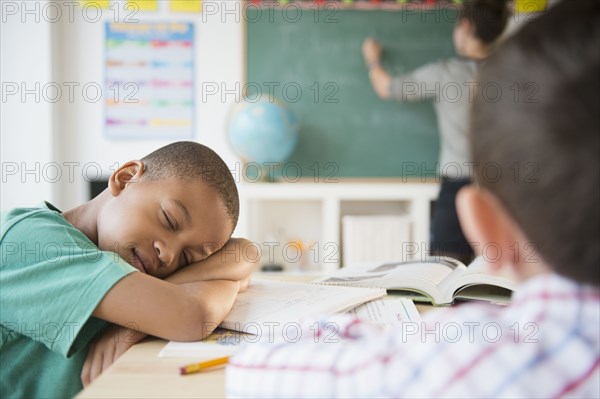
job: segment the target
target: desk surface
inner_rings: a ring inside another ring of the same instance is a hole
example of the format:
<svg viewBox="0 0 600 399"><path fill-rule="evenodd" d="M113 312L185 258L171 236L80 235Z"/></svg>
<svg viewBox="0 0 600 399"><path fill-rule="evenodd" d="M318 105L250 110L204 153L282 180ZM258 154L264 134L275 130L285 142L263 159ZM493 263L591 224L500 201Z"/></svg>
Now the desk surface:
<svg viewBox="0 0 600 399"><path fill-rule="evenodd" d="M148 338L133 346L96 380L79 394L77 398L217 398L225 397L225 367L218 368L208 371L185 376L179 375L179 367L189 363L193 363L193 359L177 358L159 358L158 354L168 341L155 338ZM417 308L421 314L433 308L432 306L418 304ZM310 280L306 277L294 276L289 280Z"/></svg>
<svg viewBox="0 0 600 399"><path fill-rule="evenodd" d="M105 372L76 397L81 398L219 398L225 396L225 371L224 367L200 373L184 376L179 375L179 367L191 362L190 359L174 358L158 358L158 354L167 341L154 338L148 338L132 347Z"/></svg>

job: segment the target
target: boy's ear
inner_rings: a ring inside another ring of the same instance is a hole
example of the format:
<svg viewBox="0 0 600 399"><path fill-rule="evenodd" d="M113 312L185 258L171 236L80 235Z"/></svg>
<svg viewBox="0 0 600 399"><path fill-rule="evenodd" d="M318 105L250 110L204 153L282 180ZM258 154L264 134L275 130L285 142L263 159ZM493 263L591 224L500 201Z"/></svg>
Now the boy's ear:
<svg viewBox="0 0 600 399"><path fill-rule="evenodd" d="M465 36L469 35L473 33L474 25L466 18L461 18L457 23L457 28L460 29Z"/></svg>
<svg viewBox="0 0 600 399"><path fill-rule="evenodd" d="M115 196L119 195L129 183L137 183L144 173L144 165L142 161L138 160L133 160L122 165L110 176L109 183L109 189L112 195Z"/></svg>
<svg viewBox="0 0 600 399"><path fill-rule="evenodd" d="M520 238L515 223L495 196L488 191L471 185L460 190L457 196L456 204L461 226L468 241L472 244L477 255L485 255L487 263L494 269L498 269L506 264L513 264L516 260L511 256L515 253L513 245L520 245Z"/></svg>
<svg viewBox="0 0 600 399"><path fill-rule="evenodd" d="M471 36L475 36L476 34L475 28L475 24L468 19L464 18L462 22L467 33Z"/></svg>

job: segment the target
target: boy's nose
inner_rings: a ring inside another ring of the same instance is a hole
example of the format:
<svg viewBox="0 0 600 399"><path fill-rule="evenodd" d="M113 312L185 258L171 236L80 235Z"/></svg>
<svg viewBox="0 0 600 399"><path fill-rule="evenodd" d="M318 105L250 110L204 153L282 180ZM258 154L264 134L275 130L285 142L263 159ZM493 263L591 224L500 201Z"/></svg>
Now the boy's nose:
<svg viewBox="0 0 600 399"><path fill-rule="evenodd" d="M174 257L174 251L169 250L169 246L157 239L154 243L154 248L158 257L160 263L159 267L170 267L173 265Z"/></svg>

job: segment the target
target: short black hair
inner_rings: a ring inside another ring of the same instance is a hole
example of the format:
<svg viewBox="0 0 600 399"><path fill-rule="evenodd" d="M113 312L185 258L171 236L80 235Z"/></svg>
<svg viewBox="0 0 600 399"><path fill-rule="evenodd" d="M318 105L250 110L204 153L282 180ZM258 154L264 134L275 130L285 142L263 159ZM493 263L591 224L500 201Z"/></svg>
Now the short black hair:
<svg viewBox="0 0 600 399"><path fill-rule="evenodd" d="M488 45L494 43L500 36L503 32L507 24L510 14L510 10L508 4L508 0L465 0L460 9L459 20L467 19L474 26L475 32L475 36L485 44Z"/></svg>
<svg viewBox="0 0 600 399"><path fill-rule="evenodd" d="M219 155L207 146L192 141L181 141L169 144L149 154L141 159L144 164L144 178L151 180L159 180L165 178L174 177L186 181L201 181L216 191L221 199L232 222L233 228L237 225L239 214L239 197L235 181L228 167Z"/></svg>
<svg viewBox="0 0 600 399"><path fill-rule="evenodd" d="M531 21L510 38L480 67L480 86L496 85L502 96L491 101L480 92L475 99L470 129L477 183L497 197L534 245L545 262L558 273L579 282L600 284L598 262L600 258L600 164L599 160L600 138L600 1L578 0L559 3L543 15ZM493 163L502 176L486 174L485 168Z"/></svg>

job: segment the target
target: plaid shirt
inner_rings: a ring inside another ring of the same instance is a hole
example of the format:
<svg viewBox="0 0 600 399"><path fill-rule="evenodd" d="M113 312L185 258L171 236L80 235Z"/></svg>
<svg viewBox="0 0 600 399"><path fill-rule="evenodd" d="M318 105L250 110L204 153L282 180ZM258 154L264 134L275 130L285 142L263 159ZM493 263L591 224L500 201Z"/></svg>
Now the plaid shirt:
<svg viewBox="0 0 600 399"><path fill-rule="evenodd" d="M400 329L382 330L368 324L342 315L303 325L301 334L293 333L274 342L262 342L248 345L230 360L227 370L227 394L231 397L525 397L600 397L600 292L596 288L578 285L553 273L528 280L514 293L512 304L506 308L477 302L428 313L421 323L404 323Z"/></svg>

